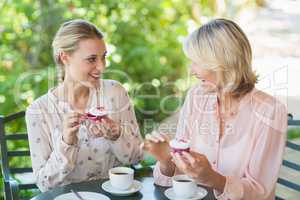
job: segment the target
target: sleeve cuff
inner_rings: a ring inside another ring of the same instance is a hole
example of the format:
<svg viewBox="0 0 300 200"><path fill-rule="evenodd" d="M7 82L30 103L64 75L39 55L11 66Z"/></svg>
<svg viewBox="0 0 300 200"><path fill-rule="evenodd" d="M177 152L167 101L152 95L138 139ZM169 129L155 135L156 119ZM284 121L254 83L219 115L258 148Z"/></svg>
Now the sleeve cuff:
<svg viewBox="0 0 300 200"><path fill-rule="evenodd" d="M73 169L73 168L75 165L77 155L77 151L78 147L77 145L70 145L64 142L62 136L60 137L59 148L59 158L61 158L63 163L64 163L69 167L67 168Z"/></svg>
<svg viewBox="0 0 300 200"><path fill-rule="evenodd" d="M160 166L159 162L157 162L154 168L153 174L154 178L154 183L157 185L161 186L168 187L172 186L172 177L166 176L162 174L160 170Z"/></svg>
<svg viewBox="0 0 300 200"><path fill-rule="evenodd" d="M214 194L216 198L216 199L221 200L229 200L227 199L234 200L240 200L242 199L244 195L243 186L239 179L238 179L234 177L227 176L226 179L226 181L223 193L218 192L217 190L213 190Z"/></svg>

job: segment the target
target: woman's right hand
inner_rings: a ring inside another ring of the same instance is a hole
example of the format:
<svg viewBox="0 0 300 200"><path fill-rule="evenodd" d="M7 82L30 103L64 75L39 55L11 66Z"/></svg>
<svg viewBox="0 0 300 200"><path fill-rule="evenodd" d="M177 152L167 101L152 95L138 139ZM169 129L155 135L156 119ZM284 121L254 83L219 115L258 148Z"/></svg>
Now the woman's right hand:
<svg viewBox="0 0 300 200"><path fill-rule="evenodd" d="M170 139L168 135L160 133L154 131L150 134L147 134L143 145L143 149L153 156L157 160L162 164L160 165L168 165L172 158L170 152L170 148L169 143Z"/></svg>
<svg viewBox="0 0 300 200"><path fill-rule="evenodd" d="M80 125L80 118L83 115L77 112L71 112L73 113L69 113L64 117L63 126L63 141L68 144L71 145L73 145L77 143L78 139L77 135Z"/></svg>

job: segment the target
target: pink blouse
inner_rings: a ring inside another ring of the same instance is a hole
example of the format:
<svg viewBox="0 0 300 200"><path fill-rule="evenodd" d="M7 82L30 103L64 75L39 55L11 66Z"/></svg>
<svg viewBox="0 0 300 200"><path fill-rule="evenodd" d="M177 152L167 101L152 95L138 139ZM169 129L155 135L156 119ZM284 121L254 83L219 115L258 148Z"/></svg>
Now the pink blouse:
<svg viewBox="0 0 300 200"><path fill-rule="evenodd" d="M216 94L204 94L200 85L197 85L190 89L180 114L179 123L177 129L176 138L189 139L191 142L191 150L206 155L213 168L226 177L226 182L223 194L214 191L216 199L247 200L270 200L275 198L275 189L285 147L287 127L287 107L273 97L255 88L250 92L244 96L240 102L239 110L237 114L225 121L223 136L219 140L219 119L217 116L218 103ZM159 162L155 165L154 174L155 183L164 186L171 186L171 177L164 176L160 171Z"/></svg>

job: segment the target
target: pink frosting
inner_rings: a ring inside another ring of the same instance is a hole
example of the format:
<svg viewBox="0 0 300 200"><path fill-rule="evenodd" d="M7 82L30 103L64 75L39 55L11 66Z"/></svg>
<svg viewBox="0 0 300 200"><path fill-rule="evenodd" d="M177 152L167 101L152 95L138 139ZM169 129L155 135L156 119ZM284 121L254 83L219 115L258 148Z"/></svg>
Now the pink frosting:
<svg viewBox="0 0 300 200"><path fill-rule="evenodd" d="M103 118L107 115L107 113L104 109L103 107L98 107L100 108L93 108L82 117L82 120L89 119L87 120L91 120L95 122L101 122Z"/></svg>
<svg viewBox="0 0 300 200"><path fill-rule="evenodd" d="M190 143L189 141L174 139L169 142L169 143L173 153L185 151L189 152L190 148Z"/></svg>

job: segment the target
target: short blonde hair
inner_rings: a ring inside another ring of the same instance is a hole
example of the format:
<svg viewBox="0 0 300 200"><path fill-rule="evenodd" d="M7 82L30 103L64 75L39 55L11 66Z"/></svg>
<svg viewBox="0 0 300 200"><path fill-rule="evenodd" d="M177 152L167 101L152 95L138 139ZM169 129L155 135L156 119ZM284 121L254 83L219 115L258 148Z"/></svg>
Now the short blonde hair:
<svg viewBox="0 0 300 200"><path fill-rule="evenodd" d="M65 74L64 65L61 60L60 58L60 54L61 52L65 52L71 54L78 48L78 44L81 40L86 39L95 38L102 39L103 35L99 29L93 24L87 21L80 19L75 19L66 22L61 25L54 38L52 44L53 52L53 56L56 64L58 68L58 75L59 81L63 81L64 79Z"/></svg>
<svg viewBox="0 0 300 200"><path fill-rule="evenodd" d="M239 97L249 92L254 88L257 81L257 76L252 70L252 53L250 44L246 36L239 26L231 20L223 19L215 19L204 25L190 34L183 44L183 49L187 57L196 63L202 63L201 67L215 71L219 80L218 81L218 86L220 86L227 92L231 93L232 96Z"/></svg>

